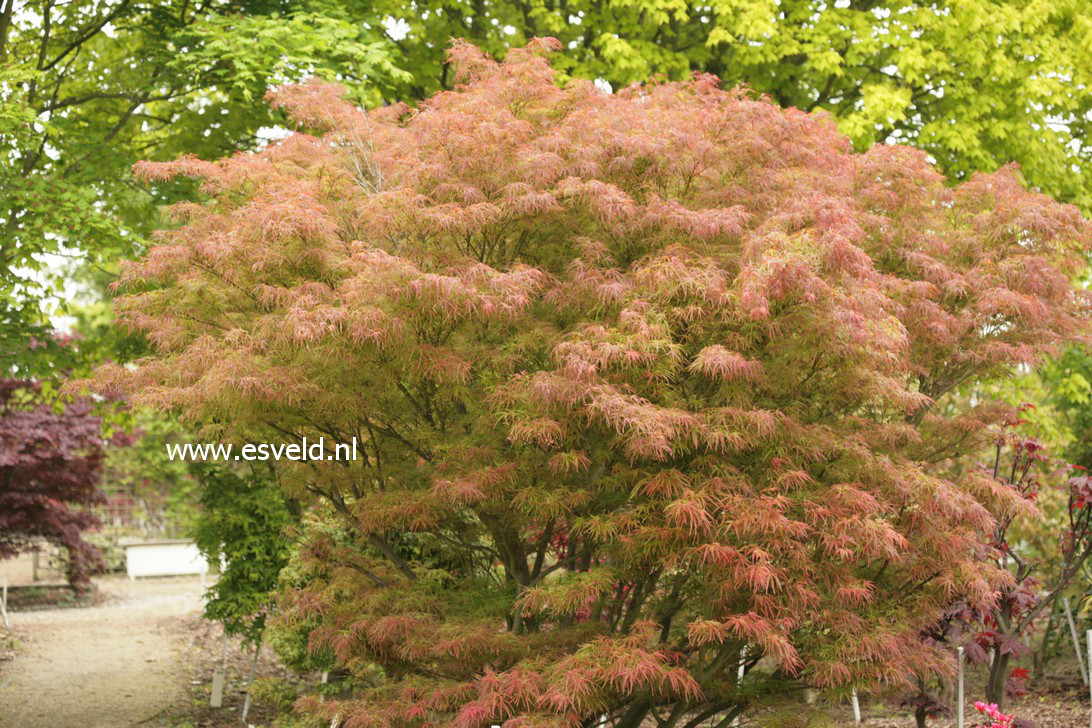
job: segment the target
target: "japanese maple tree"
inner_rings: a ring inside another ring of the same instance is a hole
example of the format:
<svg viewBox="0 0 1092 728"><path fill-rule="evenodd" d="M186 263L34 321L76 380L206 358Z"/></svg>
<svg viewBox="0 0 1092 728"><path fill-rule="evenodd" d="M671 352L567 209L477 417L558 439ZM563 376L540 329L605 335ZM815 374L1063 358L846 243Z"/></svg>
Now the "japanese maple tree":
<svg viewBox="0 0 1092 728"><path fill-rule="evenodd" d="M54 542L68 550L67 577L72 585L81 589L88 586L91 573L103 563L97 548L83 540L82 532L98 523L89 507L105 501L100 486L104 453L99 419L91 414L89 402L74 402L59 411L37 396L34 382L0 378L0 558L8 558L33 547L41 540Z"/></svg>
<svg viewBox="0 0 1092 728"><path fill-rule="evenodd" d="M325 83L288 87L272 96L302 130L254 155L137 166L150 183L185 174L201 178L204 199L173 208L179 224L124 274L117 306L125 322L147 333L157 352L134 367L101 369L95 387L180 412L223 440L323 438L328 446L358 438L361 459L280 464L286 488L320 498L340 520L341 535L319 531L304 547L310 582L287 595L280 618L313 624L309 640L369 686L351 699L300 702L300 708L353 725L577 725L605 718L615 726L636 726L653 714L664 727L732 720L763 681L797 681L823 689L903 684L951 665L948 653L919 639L957 595L985 606L1011 578L981 555L981 537L1020 496L984 472L945 478L937 465L983 445L1006 409L991 402L957 413L942 404L953 388L1037 359L1087 328L1087 296L1070 285L1091 235L1079 212L1024 188L1012 167L951 188L920 151L883 145L857 155L827 117L779 108L744 91L721 91L712 77L637 86L609 95L584 81L558 86L546 56L557 43L538 40L497 63L464 43L450 52L459 85L420 104L359 111Z"/></svg>
<svg viewBox="0 0 1092 728"><path fill-rule="evenodd" d="M988 703L1003 706L1006 693L1020 688L1028 673L1024 668L1009 669L1011 660L1031 652L1024 641L1039 615L1052 604L1072 582L1092 553L1092 478L1081 468L1052 461L1041 442L1007 430L998 441L990 470L991 476L1017 492L1025 502L1023 508L999 514L997 526L991 534L990 545L999 566L1010 572L1011 582L1003 586L994 605L981 619L983 627L966 646L972 661L990 663L985 697ZM1059 558L1044 575L1041 560L1028 555L1013 527L1022 515L1038 522L1043 514L1035 506L1044 487L1060 491L1063 515L1058 526Z"/></svg>

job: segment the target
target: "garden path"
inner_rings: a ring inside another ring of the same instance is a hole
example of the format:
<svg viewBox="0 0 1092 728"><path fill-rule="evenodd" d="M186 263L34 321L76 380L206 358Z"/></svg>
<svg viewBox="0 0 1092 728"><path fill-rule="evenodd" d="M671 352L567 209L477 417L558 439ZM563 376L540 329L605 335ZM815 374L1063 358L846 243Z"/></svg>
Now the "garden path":
<svg viewBox="0 0 1092 728"><path fill-rule="evenodd" d="M180 626L183 620L201 609L201 586L198 577L130 581L122 576L97 579L101 602L94 607L11 613L12 626L25 642L14 660L0 664L0 728L120 728L167 725L173 708L188 706Z"/></svg>

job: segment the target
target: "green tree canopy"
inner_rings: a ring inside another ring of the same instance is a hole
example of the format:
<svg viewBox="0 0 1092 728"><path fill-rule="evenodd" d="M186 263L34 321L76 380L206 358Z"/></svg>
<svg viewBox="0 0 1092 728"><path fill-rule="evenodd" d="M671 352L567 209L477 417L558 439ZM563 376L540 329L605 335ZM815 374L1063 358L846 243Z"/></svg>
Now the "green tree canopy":
<svg viewBox="0 0 1092 728"><path fill-rule="evenodd" d="M286 565L294 543L285 534L286 528L300 520L299 504L286 498L272 472L255 468L241 471L210 463L193 463L190 469L202 486L201 503L203 510L196 520L195 535L197 545L210 561L222 564L221 578L210 588L205 610L206 618L221 621L227 633L241 635L248 641L256 641L261 636L281 569Z"/></svg>
<svg viewBox="0 0 1092 728"><path fill-rule="evenodd" d="M148 231L161 223L155 207L174 198L179 188L137 185L128 173L133 163L145 158L172 158L184 152L213 158L255 145L260 128L274 124L277 117L257 103L270 85L315 75L337 77L360 89L359 102L377 103L382 92L404 77L391 66L382 34L335 2L295 3L255 0L195 4L179 0L149 2L76 0L72 2L4 0L0 7L0 158L0 311L0 365L26 368L45 351L60 353L48 338L49 313L66 312L63 279L73 272L66 259L88 272L98 267L109 269L117 259L140 249ZM62 298L60 307L43 308L43 299Z"/></svg>

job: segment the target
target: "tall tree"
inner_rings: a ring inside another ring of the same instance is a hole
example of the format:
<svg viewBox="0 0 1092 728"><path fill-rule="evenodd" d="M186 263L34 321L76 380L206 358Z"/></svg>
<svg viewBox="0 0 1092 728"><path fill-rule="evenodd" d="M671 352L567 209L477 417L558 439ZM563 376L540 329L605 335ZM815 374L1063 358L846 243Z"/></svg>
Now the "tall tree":
<svg viewBox="0 0 1092 728"><path fill-rule="evenodd" d="M0 367L42 374L69 364L73 349L53 345L49 315L63 312L72 292L65 282L82 269L113 268L118 258L142 249L146 233L160 222L155 207L174 198L178 190L162 187L154 191L133 182L128 169L140 158L171 158L185 152L214 158L255 145L259 128L275 124L276 115L252 101L262 97L270 83L316 76L341 78L357 84L359 100L377 101L399 76L384 49L380 33L335 4L321 0L300 4L262 0L196 3L185 0L73 0L0 1L0 158L0 310Z"/></svg>
<svg viewBox="0 0 1092 728"><path fill-rule="evenodd" d="M207 197L174 208L182 224L125 272L120 309L129 324L147 333L157 351L135 368L106 367L95 385L102 393L126 389L140 402L176 409L226 440L310 437L361 442L361 460L285 463L281 474L290 489L322 497L340 516L351 543L319 538L306 547L314 578L290 599L290 615L319 621L310 638L349 671L380 663L387 679L357 700L315 702L312 710L365 722L557 725L607 714L620 726L637 726L653 712L664 726L692 725L746 707L735 673L741 661L752 685L796 679L822 687L900 682L944 665L949 658L917 637L959 593L984 604L1006 576L980 557L980 537L1020 495L984 473L943 477L934 466L980 446L1005 408L988 403L961 413L942 404L959 385L1033 361L1087 326L1087 295L1070 284L1090 244L1090 229L1077 210L1024 189L1009 168L951 188L920 151L883 145L857 155L829 120L719 89L711 76L605 94L586 81L559 87L540 40L498 64L462 43L453 52L457 91L435 95L415 113L399 105L361 113L324 84L285 88L274 101L319 136L296 134L255 155L139 166L144 179L197 176Z"/></svg>
<svg viewBox="0 0 1092 728"><path fill-rule="evenodd" d="M1051 411L1066 430L1069 460L1086 469L1092 470L1092 356L1085 347L1074 345L1041 371L1040 375L1049 392L1048 401L1052 407Z"/></svg>
<svg viewBox="0 0 1092 728"><path fill-rule="evenodd" d="M89 403L79 402L57 409L36 395L34 383L3 378L0 382L0 558L7 558L34 547L39 540L53 541L68 551L67 576L72 585L82 589L88 585L92 571L103 563L97 549L83 540L81 533L98 522L88 507L103 502L103 496L99 488L104 455L99 419L91 415Z"/></svg>

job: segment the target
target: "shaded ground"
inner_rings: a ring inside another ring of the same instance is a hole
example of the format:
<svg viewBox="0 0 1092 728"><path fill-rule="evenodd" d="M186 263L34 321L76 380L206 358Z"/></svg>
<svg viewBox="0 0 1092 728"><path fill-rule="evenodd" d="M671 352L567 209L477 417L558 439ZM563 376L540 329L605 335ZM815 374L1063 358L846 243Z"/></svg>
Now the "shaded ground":
<svg viewBox="0 0 1092 728"><path fill-rule="evenodd" d="M175 714L175 724L181 728L235 728L240 726L239 718L244 702L253 656L253 646L242 646L239 639L228 639L225 685L221 708L212 708L209 704L212 680L215 669L221 665L223 641L221 626L193 616L182 626L188 643L187 664L191 702L187 710ZM273 679L297 689L305 685L312 686L319 681L319 674L297 675L284 668L271 649L267 647L261 650L256 675L256 679ZM247 722L257 726L268 726L277 714L277 706L259 699L253 700Z"/></svg>
<svg viewBox="0 0 1092 728"><path fill-rule="evenodd" d="M186 643L179 632L184 620L201 610L201 581L195 577L143 580L132 582L122 576L96 579L101 599L94 607L13 613L10 619L20 643L16 658L0 662L0 728L113 728L171 725L170 714L189 707L185 658Z"/></svg>
<svg viewBox="0 0 1092 728"><path fill-rule="evenodd" d="M1046 677L1036 685L1030 686L1030 692L1022 697L1012 698L1006 702L1005 711L1040 728L1088 728L1090 718L1089 689L1081 682L1074 659L1069 655L1051 660ZM862 703L863 725L875 728L912 728L916 725L912 715L885 702L870 703L866 700ZM968 728L981 724L981 716L973 707L974 701L982 699L982 688L986 675L976 672L969 672L967 682L965 724ZM851 709L846 704L831 712L840 719L836 724L840 728L854 726ZM929 719L928 728L956 728L957 724L954 718L948 719Z"/></svg>

